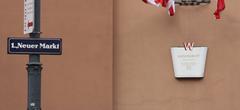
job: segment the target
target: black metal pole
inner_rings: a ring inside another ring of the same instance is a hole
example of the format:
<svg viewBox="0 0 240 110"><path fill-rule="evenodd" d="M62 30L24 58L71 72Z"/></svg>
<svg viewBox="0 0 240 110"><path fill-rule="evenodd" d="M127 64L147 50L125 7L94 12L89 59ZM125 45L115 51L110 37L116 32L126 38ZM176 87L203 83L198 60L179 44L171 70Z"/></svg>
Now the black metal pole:
<svg viewBox="0 0 240 110"><path fill-rule="evenodd" d="M41 73L42 67L40 61L40 55L38 54L30 54L29 57L29 63L27 64L28 78L28 106L27 110L41 110ZM34 19L34 32L32 33L30 33L30 38L40 38L40 4L40 0L34 0L34 14L35 12Z"/></svg>

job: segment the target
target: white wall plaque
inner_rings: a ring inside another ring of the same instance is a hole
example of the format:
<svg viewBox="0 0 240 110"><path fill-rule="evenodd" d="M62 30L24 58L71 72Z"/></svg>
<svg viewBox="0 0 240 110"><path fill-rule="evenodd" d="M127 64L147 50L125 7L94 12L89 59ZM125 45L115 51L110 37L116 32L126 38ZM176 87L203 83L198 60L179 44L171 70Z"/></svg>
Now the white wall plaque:
<svg viewBox="0 0 240 110"><path fill-rule="evenodd" d="M200 78L204 77L205 65L207 53L208 48L206 47L192 47L188 49L186 48L186 44L185 47L172 47L171 50L172 57L174 70L175 76L177 78Z"/></svg>
<svg viewBox="0 0 240 110"><path fill-rule="evenodd" d="M33 32L34 30L34 0L24 0L24 34L28 34Z"/></svg>

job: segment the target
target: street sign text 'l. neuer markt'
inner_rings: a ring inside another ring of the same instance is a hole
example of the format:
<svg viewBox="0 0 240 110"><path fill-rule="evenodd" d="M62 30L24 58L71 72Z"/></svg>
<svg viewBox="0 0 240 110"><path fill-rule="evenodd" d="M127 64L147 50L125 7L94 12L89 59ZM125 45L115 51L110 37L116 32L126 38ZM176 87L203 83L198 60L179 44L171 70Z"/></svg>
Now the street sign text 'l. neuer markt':
<svg viewBox="0 0 240 110"><path fill-rule="evenodd" d="M8 41L8 54L25 54L29 55L29 63L27 64L28 78L28 101L27 110L41 110L41 75L42 65L40 62L40 55L61 55L62 53L62 39L60 38L40 38L41 31L40 30L40 1L42 0L24 0L24 34L28 34L30 36L26 38L22 37L20 37L10 36L7 41Z"/></svg>

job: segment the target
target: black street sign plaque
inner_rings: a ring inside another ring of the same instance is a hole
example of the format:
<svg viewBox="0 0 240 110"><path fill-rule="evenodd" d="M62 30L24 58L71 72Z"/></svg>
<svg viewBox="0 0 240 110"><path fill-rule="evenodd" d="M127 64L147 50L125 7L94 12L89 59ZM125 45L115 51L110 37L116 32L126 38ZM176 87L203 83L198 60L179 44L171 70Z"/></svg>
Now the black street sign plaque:
<svg viewBox="0 0 240 110"><path fill-rule="evenodd" d="M17 38L12 37L8 38L8 54L33 54L50 55L61 55L62 53L62 39L60 38Z"/></svg>

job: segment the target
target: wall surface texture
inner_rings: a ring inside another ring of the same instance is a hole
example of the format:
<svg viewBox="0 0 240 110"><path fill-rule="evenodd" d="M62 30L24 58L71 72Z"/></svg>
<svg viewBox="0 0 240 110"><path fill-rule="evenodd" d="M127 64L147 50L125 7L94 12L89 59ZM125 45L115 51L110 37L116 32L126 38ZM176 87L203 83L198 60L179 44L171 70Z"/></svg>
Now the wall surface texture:
<svg viewBox="0 0 240 110"><path fill-rule="evenodd" d="M111 110L113 105L114 110L240 110L240 85L240 73L240 57L240 51L238 48L240 45L240 16L238 12L240 1L226 0L227 7L223 14L221 20L215 20L213 15L216 5L215 0L211 4L204 6L190 7L176 7L177 14L173 17L169 17L166 12L166 9L158 8L145 4L140 0L113 0L104 0L100 1L94 0L42 0L42 20L41 27L44 37L59 37L63 38L63 55L59 56L42 56L43 69L42 74L42 106L43 110ZM23 36L23 1L15 0L11 1L1 0L0 7L0 86L2 87L0 91L0 110L26 110L27 103L27 73L25 68L28 61L28 55L6 55L6 41L8 36L14 36L19 37ZM200 46L208 46L209 48L206 66L205 78L201 80L178 80L174 78L170 50L171 46L181 46L183 41L193 41Z"/></svg>
<svg viewBox="0 0 240 110"><path fill-rule="evenodd" d="M63 40L63 55L59 56L42 56L41 62L43 63L42 80L42 110L112 110L112 64L113 60L112 56L113 44L112 36L113 20L113 4L112 0L101 0L101 3L97 0L41 0L42 3L41 30L43 32L42 36L47 37L61 37ZM27 102L27 77L26 64L28 61L28 55L7 55L6 49L7 47L6 42L8 36L14 36L19 37L23 36L23 0L1 0L0 3L0 88L0 110L26 110Z"/></svg>
<svg viewBox="0 0 240 110"><path fill-rule="evenodd" d="M166 9L162 8L156 8L150 5L145 4L140 0L116 0L114 4L114 79L114 106L115 110L240 110L240 85L240 67L240 48L240 20L239 7L240 1L236 0L225 0L227 6L225 11L223 12L221 20L215 20L213 13L216 7L216 0L211 0L211 4L204 6L191 7L191 6L184 7L176 6L176 15L170 18L167 14ZM194 41L196 45L209 47L206 66L206 75L204 79L200 80L178 80L174 78L170 49L173 46L182 46L183 41Z"/></svg>

